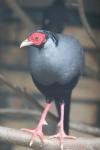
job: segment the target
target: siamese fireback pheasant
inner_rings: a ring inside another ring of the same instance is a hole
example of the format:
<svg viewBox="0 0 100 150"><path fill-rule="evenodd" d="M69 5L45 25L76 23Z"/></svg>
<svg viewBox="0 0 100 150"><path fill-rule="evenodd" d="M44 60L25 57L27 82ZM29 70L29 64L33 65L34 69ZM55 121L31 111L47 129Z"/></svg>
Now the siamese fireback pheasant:
<svg viewBox="0 0 100 150"><path fill-rule="evenodd" d="M43 135L42 127L46 121L46 116L51 106L52 100L53 102L53 99L60 109L59 118L59 122L58 124L59 128L58 133L50 137L53 138L59 138L60 142L61 149L63 149L63 142L64 138L74 139L76 137L68 135L69 121L70 104L70 100L73 88L75 87L78 81L84 66L84 53L83 48L77 39L72 36L68 35L59 34L44 30L37 30L32 33L28 35L26 39L21 43L20 47L24 47L27 46L28 50L28 62L33 81L42 94L44 94L46 98L46 105L39 122L37 127L33 130L23 128L22 130L28 132L32 133L32 137L30 142L30 146L32 145L36 136L39 136L42 142L44 142Z"/></svg>

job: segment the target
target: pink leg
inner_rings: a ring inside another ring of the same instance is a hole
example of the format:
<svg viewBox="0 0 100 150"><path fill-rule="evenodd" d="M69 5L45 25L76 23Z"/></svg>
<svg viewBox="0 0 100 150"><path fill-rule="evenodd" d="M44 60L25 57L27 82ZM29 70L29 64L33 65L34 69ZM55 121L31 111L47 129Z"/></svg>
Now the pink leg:
<svg viewBox="0 0 100 150"><path fill-rule="evenodd" d="M30 129L23 128L20 130L25 131L31 133L32 133L32 137L29 145L31 146L34 142L36 136L39 136L43 144L44 142L42 128L43 126L46 122L46 120L45 120L48 112L51 106L51 103L47 103L44 110L42 114L39 122L36 128L37 129L32 130Z"/></svg>
<svg viewBox="0 0 100 150"><path fill-rule="evenodd" d="M59 138L60 142L61 150L63 150L63 144L64 138L71 139L76 139L76 137L68 135L64 132L63 124L64 116L64 103L62 103L61 106L61 116L59 124L58 122L59 128L59 130L57 134L49 137L52 138Z"/></svg>

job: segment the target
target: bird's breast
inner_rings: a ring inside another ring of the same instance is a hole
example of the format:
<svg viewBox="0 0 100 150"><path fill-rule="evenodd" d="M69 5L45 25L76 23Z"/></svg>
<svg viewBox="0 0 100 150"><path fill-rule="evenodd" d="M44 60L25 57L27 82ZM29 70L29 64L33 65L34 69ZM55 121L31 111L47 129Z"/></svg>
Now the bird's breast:
<svg viewBox="0 0 100 150"><path fill-rule="evenodd" d="M83 65L83 52L79 46L74 44L74 46L67 45L66 43L62 41L62 44L59 44L58 47L51 47L47 49L36 50L38 49L36 48L30 50L29 61L30 68L33 78L39 82L46 85L49 85L54 83L57 82L61 84L65 84L65 83L69 82L69 80L73 79L77 74L79 75L82 69Z"/></svg>
<svg viewBox="0 0 100 150"><path fill-rule="evenodd" d="M50 50L50 52L46 52L44 49L44 52L35 51L32 53L31 53L29 61L30 69L33 76L35 80L36 80L41 83L49 85L47 84L51 84L57 81L59 75L58 68L59 68L57 56L56 51L54 55Z"/></svg>

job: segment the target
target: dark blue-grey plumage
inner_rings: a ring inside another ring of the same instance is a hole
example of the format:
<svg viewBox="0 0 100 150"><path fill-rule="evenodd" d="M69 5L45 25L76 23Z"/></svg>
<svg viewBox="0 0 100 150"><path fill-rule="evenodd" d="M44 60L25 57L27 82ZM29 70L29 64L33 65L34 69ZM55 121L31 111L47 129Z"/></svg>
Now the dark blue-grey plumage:
<svg viewBox="0 0 100 150"><path fill-rule="evenodd" d="M68 82L70 81L76 76L80 75L81 72L83 68L83 49L82 47L77 40L70 36L66 36L58 34L58 43L56 46L50 37L47 41L44 46L45 47L40 48L40 49L36 47L30 46L29 57L29 62L30 70L35 80L44 85L50 85L54 83L58 83L62 85L64 85Z"/></svg>
<svg viewBox="0 0 100 150"><path fill-rule="evenodd" d="M78 40L77 40L73 37L68 35L56 34L53 33L48 31L39 30L39 32L44 33L46 34L47 38L47 39L46 43L39 47L37 46L30 46L30 48L28 51L28 55L29 65L33 80L35 83L38 89L45 95L48 102L55 100L55 102L58 108L58 112L60 116L60 112L59 110L61 102L64 101L65 105L64 122L65 127L64 128L66 133L68 133L69 127L68 128L69 120L70 100L71 94L73 89L77 83L78 80L83 69L84 61L84 55L83 48L79 42Z"/></svg>

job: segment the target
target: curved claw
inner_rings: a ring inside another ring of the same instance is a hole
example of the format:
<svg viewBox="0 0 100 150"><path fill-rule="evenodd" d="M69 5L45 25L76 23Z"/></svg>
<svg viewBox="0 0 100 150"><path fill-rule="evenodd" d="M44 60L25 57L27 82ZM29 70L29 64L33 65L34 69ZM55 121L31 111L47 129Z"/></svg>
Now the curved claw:
<svg viewBox="0 0 100 150"><path fill-rule="evenodd" d="M28 133L33 133L35 131L27 128L21 128L21 131L30 132Z"/></svg>

